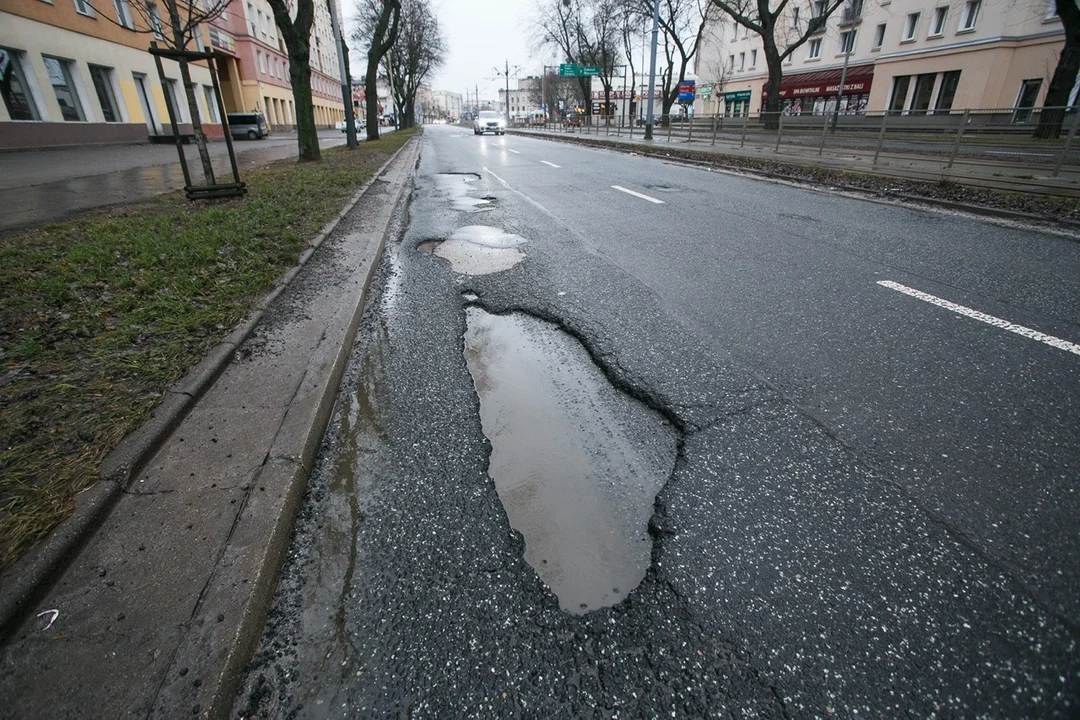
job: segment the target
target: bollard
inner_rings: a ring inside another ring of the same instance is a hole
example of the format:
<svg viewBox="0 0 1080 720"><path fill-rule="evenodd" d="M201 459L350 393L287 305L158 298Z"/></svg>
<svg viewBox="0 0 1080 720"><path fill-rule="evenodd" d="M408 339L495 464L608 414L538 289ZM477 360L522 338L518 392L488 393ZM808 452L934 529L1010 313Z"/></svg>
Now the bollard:
<svg viewBox="0 0 1080 720"><path fill-rule="evenodd" d="M958 152L970 114L970 109L965 109L964 113L961 119L961 123L955 138L953 149L946 168L952 168L953 164Z"/></svg>
<svg viewBox="0 0 1080 720"><path fill-rule="evenodd" d="M888 110L883 115L881 128L880 129L878 141L873 161L873 167L877 167L880 152L882 147L884 138L886 133L887 120L888 116Z"/></svg>
<svg viewBox="0 0 1080 720"><path fill-rule="evenodd" d="M694 117L690 116L689 130L688 134L687 143L689 143L692 141L693 131L693 127Z"/></svg>
<svg viewBox="0 0 1080 720"><path fill-rule="evenodd" d="M1078 123L1074 117L1074 121L1071 126L1064 145L1061 152L1058 157L1051 177L1058 177L1062 165L1070 149L1073 140L1077 131ZM1067 117L1069 108L1066 108L1065 117Z"/></svg>
<svg viewBox="0 0 1080 720"><path fill-rule="evenodd" d="M667 116L668 128L668 134L667 139L669 143L671 142L673 127L672 116L668 112Z"/></svg>
<svg viewBox="0 0 1080 720"><path fill-rule="evenodd" d="M747 112L743 114L743 123L741 140L740 144L740 148L744 148L746 135L749 113Z"/></svg>
<svg viewBox="0 0 1080 720"><path fill-rule="evenodd" d="M717 132L719 124L717 116L713 116L712 121L712 136L711 145L715 147Z"/></svg>
<svg viewBox="0 0 1080 720"><path fill-rule="evenodd" d="M774 153L778 154L782 136L783 124L783 114L779 112L778 117L778 121L777 136L776 145L774 149Z"/></svg>
<svg viewBox="0 0 1080 720"><path fill-rule="evenodd" d="M819 145L818 155L820 156L823 154L823 150L825 139L830 123L827 113L826 115L822 133Z"/></svg>

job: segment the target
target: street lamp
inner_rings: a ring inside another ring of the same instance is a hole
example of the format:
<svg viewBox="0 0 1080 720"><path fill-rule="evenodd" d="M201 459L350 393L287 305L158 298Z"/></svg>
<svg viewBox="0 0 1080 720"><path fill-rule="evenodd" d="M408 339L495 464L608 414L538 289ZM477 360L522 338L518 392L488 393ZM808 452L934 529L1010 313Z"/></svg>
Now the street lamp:
<svg viewBox="0 0 1080 720"><path fill-rule="evenodd" d="M660 0L654 0L653 17L653 23L651 47L651 60L650 69L649 92L647 102L647 114L644 140L653 140L653 127L654 97L656 77L656 60L659 25L659 4Z"/></svg>

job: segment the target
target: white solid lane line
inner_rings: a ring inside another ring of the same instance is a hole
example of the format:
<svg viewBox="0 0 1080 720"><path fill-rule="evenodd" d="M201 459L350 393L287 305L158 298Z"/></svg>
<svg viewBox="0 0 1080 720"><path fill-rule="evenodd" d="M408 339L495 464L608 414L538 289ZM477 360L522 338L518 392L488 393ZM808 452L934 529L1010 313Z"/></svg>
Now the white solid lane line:
<svg viewBox="0 0 1080 720"><path fill-rule="evenodd" d="M539 161L554 168L559 168L562 166L546 161L543 160Z"/></svg>
<svg viewBox="0 0 1080 720"><path fill-rule="evenodd" d="M611 185L612 188L631 195L651 202L657 204L664 204L664 201L633 191L621 186L615 185Z"/></svg>
<svg viewBox="0 0 1080 720"><path fill-rule="evenodd" d="M938 306L967 317L983 322L1002 329L1080 356L1080 345L1025 327L937 297L888 280L876 283L885 287Z"/></svg>
<svg viewBox="0 0 1080 720"><path fill-rule="evenodd" d="M520 152L516 150L508 148L507 147L508 152L510 152L516 154L520 154Z"/></svg>
<svg viewBox="0 0 1080 720"><path fill-rule="evenodd" d="M509 184L503 179L486 167L482 168L505 186L509 187Z"/></svg>

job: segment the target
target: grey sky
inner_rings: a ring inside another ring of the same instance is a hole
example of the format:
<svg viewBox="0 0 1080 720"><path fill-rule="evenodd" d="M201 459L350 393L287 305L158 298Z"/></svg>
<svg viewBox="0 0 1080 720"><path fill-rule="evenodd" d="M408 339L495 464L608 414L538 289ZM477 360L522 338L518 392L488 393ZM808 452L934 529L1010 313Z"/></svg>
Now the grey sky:
<svg viewBox="0 0 1080 720"><path fill-rule="evenodd" d="M478 84L481 99L497 100L497 89L504 86L504 80L495 76L494 68L503 69L505 61L509 60L513 79L515 66L520 66L522 75L539 74L545 61L552 62L552 57L544 58L532 52L533 38L531 22L535 0L490 0L484 3L473 0L434 0L434 5L449 48L446 63L429 82L433 89L464 93L467 86L471 95Z"/></svg>

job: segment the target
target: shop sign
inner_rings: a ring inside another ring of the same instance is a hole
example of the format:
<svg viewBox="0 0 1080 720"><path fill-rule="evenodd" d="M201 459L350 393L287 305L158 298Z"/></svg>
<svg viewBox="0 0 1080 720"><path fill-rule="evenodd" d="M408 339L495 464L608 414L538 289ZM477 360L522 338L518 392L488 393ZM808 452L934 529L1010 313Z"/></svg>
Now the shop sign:
<svg viewBox="0 0 1080 720"><path fill-rule="evenodd" d="M781 98L809 96L813 97L825 95L836 95L840 86L838 81L831 83L823 83L793 87L782 88L779 94ZM844 84L843 94L847 95L854 94L863 94L869 91L872 81L868 79Z"/></svg>
<svg viewBox="0 0 1080 720"><path fill-rule="evenodd" d="M752 91L748 90L743 90L724 93L724 99L726 103L741 102L750 102Z"/></svg>

